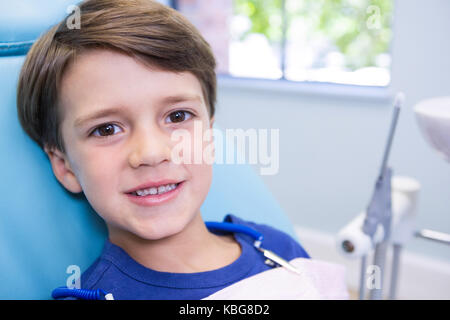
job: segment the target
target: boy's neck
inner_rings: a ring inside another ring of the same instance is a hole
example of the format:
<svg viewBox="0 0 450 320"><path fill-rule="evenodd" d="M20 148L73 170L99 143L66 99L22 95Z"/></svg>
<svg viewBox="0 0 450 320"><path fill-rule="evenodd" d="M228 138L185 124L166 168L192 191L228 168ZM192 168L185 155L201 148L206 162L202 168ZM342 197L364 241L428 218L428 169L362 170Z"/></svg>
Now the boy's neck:
<svg viewBox="0 0 450 320"><path fill-rule="evenodd" d="M175 273L194 273L215 270L227 266L236 260L241 255L241 249L239 244L232 235L226 236L218 236L208 231L199 212L183 231L167 238L156 240L147 240L134 236L124 236L124 233L110 232L110 240L113 244L117 245L126 251L130 257L142 265L156 271Z"/></svg>

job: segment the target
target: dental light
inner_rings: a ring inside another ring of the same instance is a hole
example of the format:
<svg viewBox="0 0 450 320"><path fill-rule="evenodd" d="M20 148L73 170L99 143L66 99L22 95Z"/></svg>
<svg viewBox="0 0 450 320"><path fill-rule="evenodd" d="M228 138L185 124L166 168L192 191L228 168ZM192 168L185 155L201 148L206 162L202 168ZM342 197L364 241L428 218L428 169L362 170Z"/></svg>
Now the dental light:
<svg viewBox="0 0 450 320"><path fill-rule="evenodd" d="M426 140L434 150L447 161L450 162L450 96L446 97L440 97L424 100L418 103L414 108L417 122L422 133Z"/></svg>

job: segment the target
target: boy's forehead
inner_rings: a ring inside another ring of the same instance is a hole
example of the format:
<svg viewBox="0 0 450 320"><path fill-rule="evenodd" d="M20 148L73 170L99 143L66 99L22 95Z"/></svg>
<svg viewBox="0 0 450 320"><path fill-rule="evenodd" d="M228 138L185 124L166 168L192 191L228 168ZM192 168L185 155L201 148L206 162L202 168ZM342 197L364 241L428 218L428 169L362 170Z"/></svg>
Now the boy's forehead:
<svg viewBox="0 0 450 320"><path fill-rule="evenodd" d="M63 114L75 112L88 111L94 107L127 104L135 104L163 102L176 102L177 97L199 98L201 103L205 104L201 85L196 76L189 72L174 72L147 65L127 55L107 50L90 50L78 56L65 72L61 83L60 102Z"/></svg>

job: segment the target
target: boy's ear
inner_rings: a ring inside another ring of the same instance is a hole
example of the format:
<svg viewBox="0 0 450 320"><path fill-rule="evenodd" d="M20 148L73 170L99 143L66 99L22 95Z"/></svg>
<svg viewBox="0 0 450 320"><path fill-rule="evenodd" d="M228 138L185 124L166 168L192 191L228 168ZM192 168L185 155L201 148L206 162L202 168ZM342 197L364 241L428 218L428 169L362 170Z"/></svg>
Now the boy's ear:
<svg viewBox="0 0 450 320"><path fill-rule="evenodd" d="M212 129L213 128L213 124L215 119L214 120L214 115L211 119L210 117L210 128Z"/></svg>
<svg viewBox="0 0 450 320"><path fill-rule="evenodd" d="M66 159L66 155L59 150L55 148L50 149L45 145L44 149L50 160L53 172L58 181L67 189L73 193L78 193L82 192L82 188L70 165L69 161Z"/></svg>

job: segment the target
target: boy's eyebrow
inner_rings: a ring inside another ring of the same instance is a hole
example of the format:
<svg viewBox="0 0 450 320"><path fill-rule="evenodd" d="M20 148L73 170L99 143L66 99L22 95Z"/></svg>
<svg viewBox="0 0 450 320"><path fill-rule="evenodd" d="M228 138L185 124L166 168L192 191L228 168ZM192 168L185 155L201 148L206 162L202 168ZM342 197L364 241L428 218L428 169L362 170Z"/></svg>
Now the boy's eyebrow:
<svg viewBox="0 0 450 320"><path fill-rule="evenodd" d="M79 127L84 125L86 123L94 120L100 118L113 115L118 115L122 113L124 111L120 108L111 108L107 109L102 109L91 114L83 117L81 117L75 120L74 125L75 127Z"/></svg>
<svg viewBox="0 0 450 320"><path fill-rule="evenodd" d="M83 117L81 117L75 120L74 125L75 127L79 127L88 122L96 119L113 115L119 115L124 112L123 108L116 107L114 108L102 109L91 114ZM194 101L201 102L202 100L199 95L176 95L174 96L168 96L161 99L159 103L164 105L176 103L186 101Z"/></svg>

